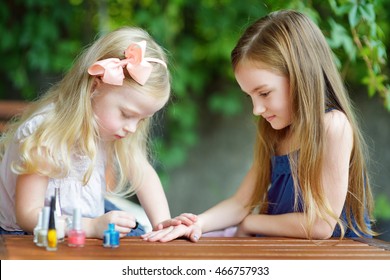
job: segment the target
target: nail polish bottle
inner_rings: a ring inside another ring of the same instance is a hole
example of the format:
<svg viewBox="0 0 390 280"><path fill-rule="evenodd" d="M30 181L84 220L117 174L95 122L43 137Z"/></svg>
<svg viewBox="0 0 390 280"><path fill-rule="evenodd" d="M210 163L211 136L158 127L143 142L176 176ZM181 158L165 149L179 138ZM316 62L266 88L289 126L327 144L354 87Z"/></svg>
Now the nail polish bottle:
<svg viewBox="0 0 390 280"><path fill-rule="evenodd" d="M57 249L57 234L55 222L55 197L53 196L52 195L50 209L49 223L47 235L47 241L46 250L51 251L56 251Z"/></svg>
<svg viewBox="0 0 390 280"><path fill-rule="evenodd" d="M42 228L42 225L43 211L42 209L39 213L38 217L38 221L33 233L34 235L34 240L33 238L35 245L38 241L38 236L39 232Z"/></svg>
<svg viewBox="0 0 390 280"><path fill-rule="evenodd" d="M57 240L59 243L64 241L65 237L66 229L66 217L64 216L59 216L55 215L55 221L57 233Z"/></svg>
<svg viewBox="0 0 390 280"><path fill-rule="evenodd" d="M38 235L38 240L36 244L38 246L42 247L46 247L47 245L47 236L49 221L50 211L50 207L46 206L45 206L42 211L43 211L42 220L42 228L39 230Z"/></svg>
<svg viewBox="0 0 390 280"><path fill-rule="evenodd" d="M66 217L62 215L62 211L60 199L60 187L56 185L55 190L55 220L57 235L57 241L59 242L63 242L65 237L66 225Z"/></svg>
<svg viewBox="0 0 390 280"><path fill-rule="evenodd" d="M56 215L58 216L62 216L62 210L60 200L60 188L61 187L57 186L55 188L55 207Z"/></svg>
<svg viewBox="0 0 390 280"><path fill-rule="evenodd" d="M103 246L106 247L115 248L119 246L119 231L116 231L115 228L115 224L111 223L109 224L108 225L108 229L104 231L103 242Z"/></svg>
<svg viewBox="0 0 390 280"><path fill-rule="evenodd" d="M85 243L85 236L86 238L85 232L81 227L81 213L79 208L74 208L73 213L73 220L72 227L68 232L68 246L73 247L83 247Z"/></svg>

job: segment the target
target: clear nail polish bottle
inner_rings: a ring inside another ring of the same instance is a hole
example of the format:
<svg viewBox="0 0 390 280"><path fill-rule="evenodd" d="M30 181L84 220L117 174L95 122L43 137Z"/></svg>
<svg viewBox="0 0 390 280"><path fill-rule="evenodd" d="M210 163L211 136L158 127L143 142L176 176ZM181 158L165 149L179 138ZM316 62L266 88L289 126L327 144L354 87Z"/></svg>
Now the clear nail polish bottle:
<svg viewBox="0 0 390 280"><path fill-rule="evenodd" d="M43 208L42 223L42 227L38 232L38 239L36 245L42 247L46 247L47 245L47 235L49 223L50 207L46 206Z"/></svg>
<svg viewBox="0 0 390 280"><path fill-rule="evenodd" d="M34 240L33 238L35 245L38 241L38 238L39 232L42 228L42 225L43 211L42 209L39 213L38 217L38 221L33 233L34 235Z"/></svg>

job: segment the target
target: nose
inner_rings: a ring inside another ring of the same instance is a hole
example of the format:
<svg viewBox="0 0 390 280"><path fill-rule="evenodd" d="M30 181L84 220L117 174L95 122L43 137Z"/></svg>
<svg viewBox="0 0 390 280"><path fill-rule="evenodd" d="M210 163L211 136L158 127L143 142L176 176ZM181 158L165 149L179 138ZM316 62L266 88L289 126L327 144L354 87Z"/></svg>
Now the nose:
<svg viewBox="0 0 390 280"><path fill-rule="evenodd" d="M252 100L253 104L253 113L255 116L259 116L265 112L266 110L266 108L262 102L258 101L256 101Z"/></svg>
<svg viewBox="0 0 390 280"><path fill-rule="evenodd" d="M137 131L138 122L140 121L136 120L132 120L128 122L127 122L123 129L128 133L135 133L136 129Z"/></svg>

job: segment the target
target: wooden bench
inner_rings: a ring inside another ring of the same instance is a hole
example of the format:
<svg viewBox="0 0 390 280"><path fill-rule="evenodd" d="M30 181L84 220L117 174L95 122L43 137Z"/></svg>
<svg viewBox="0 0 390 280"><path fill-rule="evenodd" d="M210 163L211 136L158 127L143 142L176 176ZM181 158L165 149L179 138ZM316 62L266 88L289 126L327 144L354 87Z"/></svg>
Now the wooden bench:
<svg viewBox="0 0 390 280"><path fill-rule="evenodd" d="M12 118L23 112L24 109L28 106L28 102L27 101L17 100L0 100L0 135L6 128L7 122Z"/></svg>

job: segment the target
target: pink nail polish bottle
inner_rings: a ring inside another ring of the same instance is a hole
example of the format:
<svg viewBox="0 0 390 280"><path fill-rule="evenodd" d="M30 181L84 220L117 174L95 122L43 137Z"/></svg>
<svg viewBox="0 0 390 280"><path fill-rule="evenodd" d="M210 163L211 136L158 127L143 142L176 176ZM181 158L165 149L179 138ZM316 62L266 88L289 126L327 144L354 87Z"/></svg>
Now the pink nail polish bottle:
<svg viewBox="0 0 390 280"><path fill-rule="evenodd" d="M85 241L85 236L86 238L85 232L81 227L81 213L79 208L74 208L73 213L73 222L72 226L73 226L68 232L68 246L73 247L84 247Z"/></svg>

